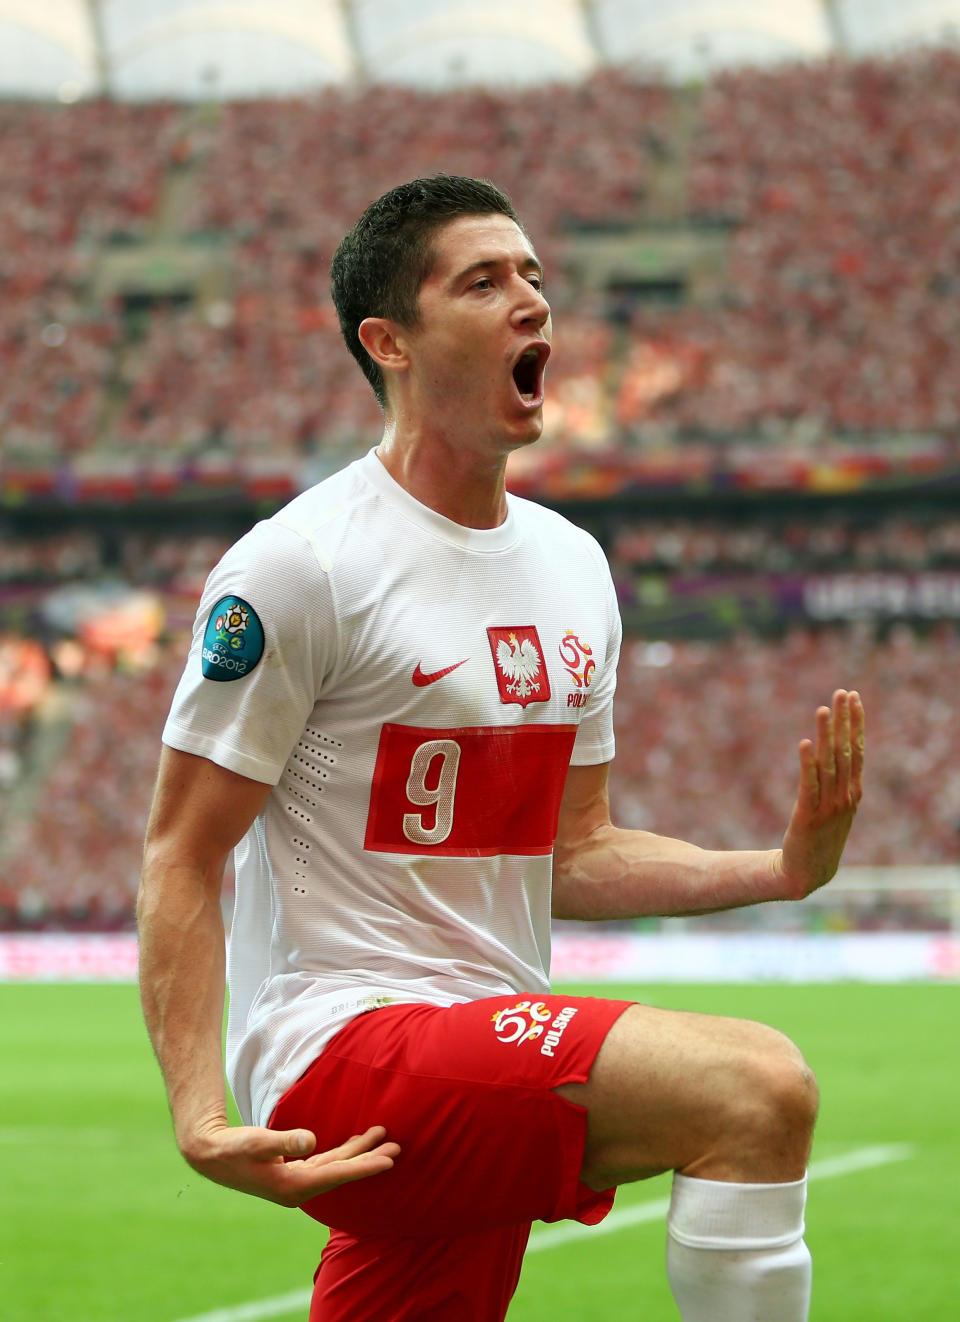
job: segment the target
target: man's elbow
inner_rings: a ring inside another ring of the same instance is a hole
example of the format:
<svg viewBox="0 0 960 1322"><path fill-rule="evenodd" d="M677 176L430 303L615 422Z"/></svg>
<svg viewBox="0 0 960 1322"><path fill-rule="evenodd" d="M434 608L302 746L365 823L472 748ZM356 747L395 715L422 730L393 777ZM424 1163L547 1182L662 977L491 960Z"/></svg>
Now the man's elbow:
<svg viewBox="0 0 960 1322"><path fill-rule="evenodd" d="M211 901L218 905L226 854L192 850L168 836L148 833L145 842L136 905L137 923L141 927L161 908L171 903L203 906Z"/></svg>
<svg viewBox="0 0 960 1322"><path fill-rule="evenodd" d="M575 851L566 852L557 850L554 855L553 880L551 899L551 913L553 919L570 921L587 920L592 916L589 896L591 889L589 880L578 866Z"/></svg>

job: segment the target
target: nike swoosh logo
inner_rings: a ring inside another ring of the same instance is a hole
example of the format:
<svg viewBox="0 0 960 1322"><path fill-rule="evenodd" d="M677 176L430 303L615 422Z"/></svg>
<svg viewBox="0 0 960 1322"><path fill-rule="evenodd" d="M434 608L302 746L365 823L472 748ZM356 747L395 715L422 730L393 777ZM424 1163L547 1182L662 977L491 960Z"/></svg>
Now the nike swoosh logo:
<svg viewBox="0 0 960 1322"><path fill-rule="evenodd" d="M449 674L464 664L469 658L435 672L429 673L424 673L419 662L412 676L414 686L423 687L429 685Z"/></svg>

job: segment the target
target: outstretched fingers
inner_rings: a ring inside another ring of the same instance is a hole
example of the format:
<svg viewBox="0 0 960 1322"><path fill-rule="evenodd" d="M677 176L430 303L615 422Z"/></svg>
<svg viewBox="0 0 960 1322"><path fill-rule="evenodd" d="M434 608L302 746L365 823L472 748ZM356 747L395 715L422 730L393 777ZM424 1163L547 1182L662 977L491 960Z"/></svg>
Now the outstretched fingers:
<svg viewBox="0 0 960 1322"><path fill-rule="evenodd" d="M837 780L837 765L834 732L834 714L830 707L822 706L816 712L816 745L818 772L821 790L821 800L824 805L831 802L833 793ZM837 695L834 695L834 706L837 702Z"/></svg>
<svg viewBox="0 0 960 1322"><path fill-rule="evenodd" d="M850 728L851 760L850 786L854 804L858 804L862 795L862 780L864 761L865 739L865 714L862 701L857 691L852 691L849 696Z"/></svg>
<svg viewBox="0 0 960 1322"><path fill-rule="evenodd" d="M800 774L797 798L782 846L780 864L786 883L785 894L791 898L803 897L835 875L861 797L864 748L864 711L857 691L836 690L830 705L817 708L815 738L802 740L799 745Z"/></svg>
<svg viewBox="0 0 960 1322"><path fill-rule="evenodd" d="M337 1147L308 1159L307 1164L323 1165L344 1164L344 1168L348 1173L347 1178L359 1178L374 1166L377 1170L388 1169L393 1165L393 1158L401 1151L397 1143L386 1140L386 1128L374 1125L362 1134L353 1136ZM359 1173L352 1175L351 1170Z"/></svg>
<svg viewBox="0 0 960 1322"><path fill-rule="evenodd" d="M798 805L806 815L813 816L819 808L820 794L819 753L811 739L804 739L799 744L800 776L798 792Z"/></svg>
<svg viewBox="0 0 960 1322"><path fill-rule="evenodd" d="M856 691L837 690L833 697L832 726L836 768L835 791L835 802L838 810L855 810L861 796L861 787L864 744L864 717L862 704Z"/></svg>
<svg viewBox="0 0 960 1322"><path fill-rule="evenodd" d="M401 1147L395 1142L386 1140L386 1130L381 1126L373 1126L362 1134L353 1136L337 1147L311 1156L300 1162L287 1162L286 1169L295 1179L300 1191L308 1196L314 1193L327 1191L341 1184L362 1179L391 1170Z"/></svg>
<svg viewBox="0 0 960 1322"><path fill-rule="evenodd" d="M801 768L800 791L805 808L810 812L828 815L855 809L861 797L864 750L864 710L859 694L855 691L838 690L833 694L831 705L817 708L815 741L803 740L799 747Z"/></svg>

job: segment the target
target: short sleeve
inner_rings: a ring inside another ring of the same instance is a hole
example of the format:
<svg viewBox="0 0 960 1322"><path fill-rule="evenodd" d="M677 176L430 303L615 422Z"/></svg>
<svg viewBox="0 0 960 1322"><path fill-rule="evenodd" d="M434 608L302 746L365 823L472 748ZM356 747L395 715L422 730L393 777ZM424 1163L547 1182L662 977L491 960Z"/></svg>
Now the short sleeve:
<svg viewBox="0 0 960 1322"><path fill-rule="evenodd" d="M297 532L272 520L257 525L228 551L207 579L195 622L191 649L161 738L172 748L202 756L246 777L275 785L337 660L338 629L329 580L309 542Z"/></svg>
<svg viewBox="0 0 960 1322"><path fill-rule="evenodd" d="M592 765L608 762L614 757L615 747L613 707L622 635L621 620L616 592L606 560L598 545L594 543L599 573L603 578L597 589L604 591L607 604L607 644L603 665L591 686L588 704L580 723L571 758L571 765Z"/></svg>

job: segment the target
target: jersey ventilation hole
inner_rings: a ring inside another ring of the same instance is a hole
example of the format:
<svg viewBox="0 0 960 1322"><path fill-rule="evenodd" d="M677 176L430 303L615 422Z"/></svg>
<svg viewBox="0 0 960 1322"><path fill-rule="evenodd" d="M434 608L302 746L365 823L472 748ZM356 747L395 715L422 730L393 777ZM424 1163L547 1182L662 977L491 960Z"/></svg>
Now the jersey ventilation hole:
<svg viewBox="0 0 960 1322"><path fill-rule="evenodd" d="M297 787L286 784L285 788L288 794L307 806L315 809L318 805L317 800L304 792Z"/></svg>
<svg viewBox="0 0 960 1322"><path fill-rule="evenodd" d="M282 784L289 797L313 809L319 807L318 800L324 789L324 785L337 761L330 749L342 749L342 743L320 732L306 729L301 737L285 769Z"/></svg>
<svg viewBox="0 0 960 1322"><path fill-rule="evenodd" d="M337 761L335 753L343 748L342 742L322 733L308 728L303 733L286 766L280 785L286 797L285 809L301 832L314 824L313 813L321 809L321 797L325 788L324 783L332 773ZM294 876L298 883L308 881L311 843L303 834L293 834L290 841L295 865ZM307 894L306 887L294 886L294 894Z"/></svg>

